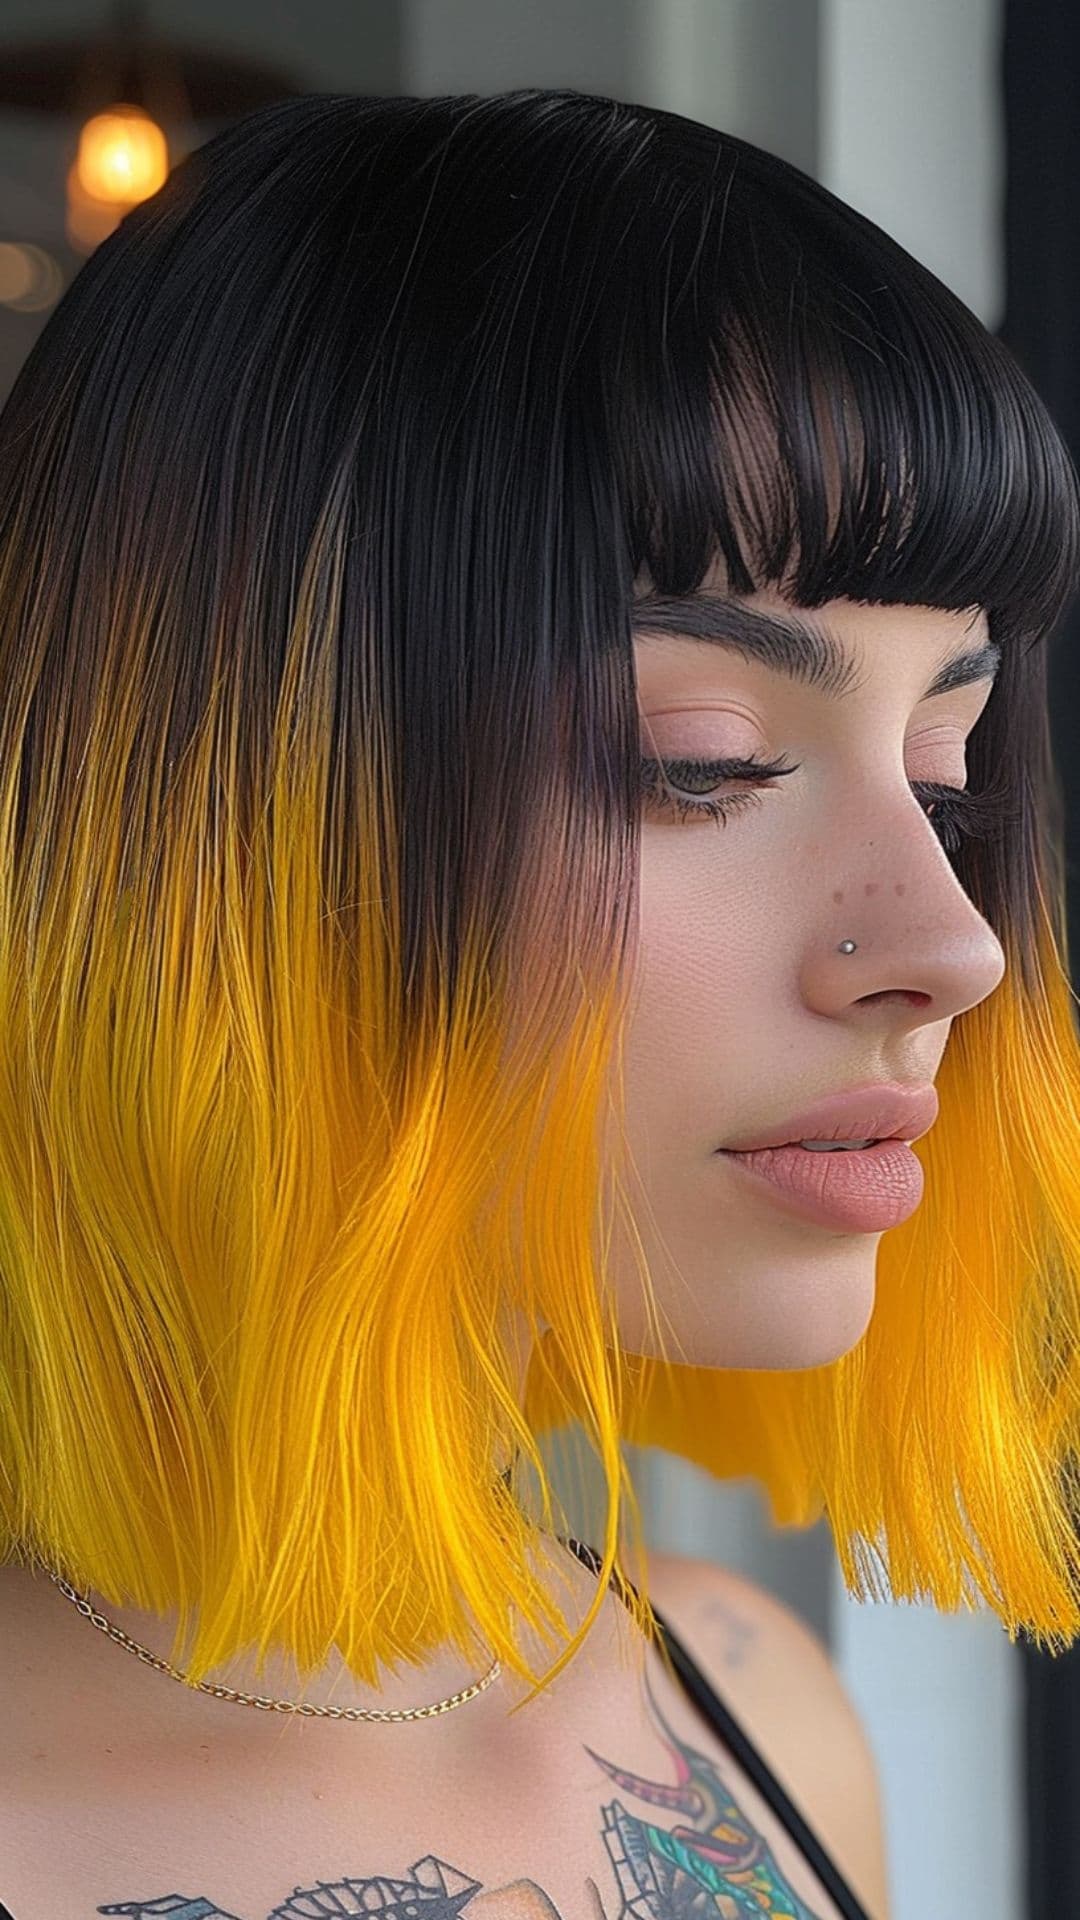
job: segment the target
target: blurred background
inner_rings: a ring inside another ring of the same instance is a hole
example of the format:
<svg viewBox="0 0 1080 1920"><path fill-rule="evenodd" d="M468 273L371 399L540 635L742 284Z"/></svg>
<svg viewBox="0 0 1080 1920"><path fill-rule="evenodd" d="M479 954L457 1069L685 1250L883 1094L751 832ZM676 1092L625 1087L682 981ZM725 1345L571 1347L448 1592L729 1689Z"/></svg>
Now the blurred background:
<svg viewBox="0 0 1080 1920"><path fill-rule="evenodd" d="M0 0L0 404L64 288L132 204L157 190L177 160L235 117L289 94L319 91L424 95L554 85L666 108L745 138L794 163L883 227L952 288L1014 351L1080 458L1080 8L1053 0L515 0L164 0L148 5L64 0ZM1055 1661L1010 1643L995 1618L848 1600L825 1523L801 1534L774 1530L752 1484L721 1485L670 1455L629 1448L652 1548L719 1560L766 1586L799 1612L827 1644L861 1713L878 1761L885 1803L893 1920L1076 1920L1080 1905L1080 1649ZM1052 649L1053 721L1066 795L1073 987L1078 990L1078 823L1080 819L1080 614L1075 613ZM600 1509L580 1452L555 1435L547 1454L581 1538L601 1537Z"/></svg>

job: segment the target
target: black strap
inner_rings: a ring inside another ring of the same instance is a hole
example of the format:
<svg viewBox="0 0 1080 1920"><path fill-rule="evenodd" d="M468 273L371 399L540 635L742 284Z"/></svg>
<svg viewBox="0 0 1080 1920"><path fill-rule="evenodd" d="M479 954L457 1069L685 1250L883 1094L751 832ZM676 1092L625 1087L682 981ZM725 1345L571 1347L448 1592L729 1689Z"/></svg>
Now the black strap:
<svg viewBox="0 0 1080 1920"><path fill-rule="evenodd" d="M870 1916L746 1733L717 1694L674 1631L654 1605L650 1611L661 1632L682 1685L704 1718L717 1732L794 1839L837 1906L843 1920L871 1920ZM602 1564L602 1556L592 1547L570 1537L556 1536L596 1575ZM636 1596L637 1588L623 1575L614 1574L610 1583L618 1594L620 1578Z"/></svg>

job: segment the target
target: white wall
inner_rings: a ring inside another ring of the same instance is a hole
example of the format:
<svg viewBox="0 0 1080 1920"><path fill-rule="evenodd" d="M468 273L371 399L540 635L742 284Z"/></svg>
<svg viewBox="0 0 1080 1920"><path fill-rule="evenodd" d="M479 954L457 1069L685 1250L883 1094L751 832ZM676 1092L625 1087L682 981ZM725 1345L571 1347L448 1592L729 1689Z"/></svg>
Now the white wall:
<svg viewBox="0 0 1080 1920"><path fill-rule="evenodd" d="M491 93L524 86L567 87L624 98L633 68L635 0L493 0L404 0L402 12L405 79L401 90L425 96L457 92Z"/></svg>
<svg viewBox="0 0 1080 1920"><path fill-rule="evenodd" d="M1004 308L1003 191L1004 157L998 71L1002 26L1000 0L902 0L821 0L820 124L818 176L826 186L883 227L952 288L992 331L1000 324Z"/></svg>
<svg viewBox="0 0 1080 1920"><path fill-rule="evenodd" d="M1022 1697L1019 1659L993 1616L942 1615L924 1606L858 1604L848 1598L837 1575L833 1611L833 1655L873 1741L887 1814L892 1920L924 1920L924 1916L977 1915L979 1920L1018 1920L1024 1915L1022 1841Z"/></svg>
<svg viewBox="0 0 1080 1920"><path fill-rule="evenodd" d="M818 74L820 53L819 0L668 0L637 0L633 10L637 21L633 96L761 145L807 172L814 173L817 149Z"/></svg>

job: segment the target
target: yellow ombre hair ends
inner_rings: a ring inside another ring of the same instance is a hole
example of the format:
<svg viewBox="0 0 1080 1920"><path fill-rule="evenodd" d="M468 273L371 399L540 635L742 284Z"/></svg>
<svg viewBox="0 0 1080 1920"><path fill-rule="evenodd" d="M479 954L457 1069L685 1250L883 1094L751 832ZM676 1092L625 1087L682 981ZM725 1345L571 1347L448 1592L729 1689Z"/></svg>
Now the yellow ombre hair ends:
<svg viewBox="0 0 1080 1920"><path fill-rule="evenodd" d="M171 1657L196 1681L246 1648L287 1650L308 1675L337 1647L359 1679L451 1644L480 1671L494 1655L537 1690L579 1651L623 1556L633 1563L629 1608L647 1629L648 1574L624 1442L655 1444L763 1487L781 1526L828 1518L851 1590L982 1606L1056 1650L1080 1633L1074 1464L1080 1408L1080 1059L1047 728L1046 646L1080 579L1080 487L1063 442L1014 360L942 284L871 223L774 155L675 115L561 89L428 99L306 95L249 114L188 156L87 260L37 339L0 414L0 1561L46 1561L111 1602L179 1615ZM872 1324L841 1361L798 1373L689 1368L666 1348L642 1261L656 1354L623 1351L606 1251L628 1172L608 1123L631 982L639 801L630 599L643 568L661 593L690 591L720 554L736 594L793 575L793 598L986 608L1003 664L968 747L972 790L1000 780L1015 804L1001 837L957 852L957 875L1002 942L1010 969L994 994L953 1023L917 1215L881 1242ZM575 1631L542 1575L552 1528L566 1529L539 1440L573 1421L596 1453L607 1495L596 1598ZM531 1332L524 1397L507 1333L509 1309ZM515 1618L552 1649L543 1673L522 1661ZM536 1477L534 1514L499 1470L513 1458Z"/></svg>

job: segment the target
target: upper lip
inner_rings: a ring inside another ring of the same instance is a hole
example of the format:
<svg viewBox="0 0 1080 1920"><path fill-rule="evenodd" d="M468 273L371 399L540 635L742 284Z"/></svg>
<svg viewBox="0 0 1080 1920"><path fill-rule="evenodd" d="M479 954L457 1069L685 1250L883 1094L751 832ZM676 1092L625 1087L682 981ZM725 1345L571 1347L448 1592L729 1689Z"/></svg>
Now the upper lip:
<svg viewBox="0 0 1080 1920"><path fill-rule="evenodd" d="M803 1112L755 1133L753 1137L726 1143L719 1151L741 1152L809 1140L842 1140L897 1138L912 1140L929 1130L937 1119L939 1103L936 1088L931 1084L910 1087L895 1083L871 1083L822 1098Z"/></svg>

